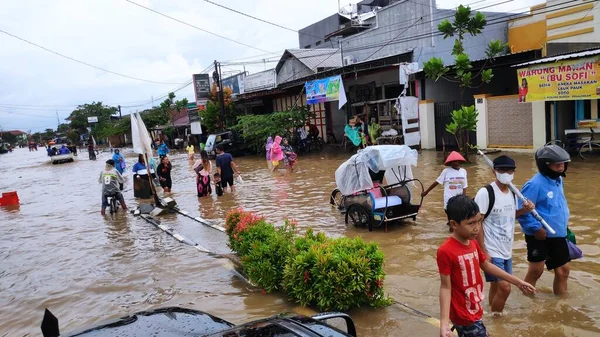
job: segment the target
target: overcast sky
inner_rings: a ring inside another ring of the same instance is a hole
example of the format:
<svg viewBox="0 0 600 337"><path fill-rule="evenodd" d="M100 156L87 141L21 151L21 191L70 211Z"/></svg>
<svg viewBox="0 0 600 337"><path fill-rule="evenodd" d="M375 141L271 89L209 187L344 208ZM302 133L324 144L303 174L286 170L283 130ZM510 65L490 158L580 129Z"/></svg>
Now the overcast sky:
<svg viewBox="0 0 600 337"><path fill-rule="evenodd" d="M0 7L0 30L4 31L70 57L110 71L163 84L145 82L122 77L86 66L61 57L0 32L0 129L8 130L13 129L39 131L57 126L57 111L61 124L77 104L101 101L109 105L136 106L122 109L125 114L150 107L152 98L157 102L162 95L191 80L191 74L203 71L215 60L224 61L241 59L254 60L265 58L278 58L285 48L298 48L298 37L296 33L272 26L234 13L201 0L131 0L140 4L196 26L254 47L258 50L222 39L156 14L123 0L22 0L18 1L3 1ZM228 7L295 29L300 29L335 13L338 8L338 0L213 0ZM509 2L486 10L501 11L523 11L523 7L542 2L542 0L526 0ZM472 1L438 0L438 8L452 8L459 4L476 3L471 7L476 8L503 1ZM193 101L193 85L176 93L179 99L185 97ZM265 70L265 64L245 67L250 73ZM243 70L240 66L223 67L223 72ZM269 63L266 68L272 68L275 64ZM350 1L341 1L342 7ZM267 56L264 51L276 53Z"/></svg>

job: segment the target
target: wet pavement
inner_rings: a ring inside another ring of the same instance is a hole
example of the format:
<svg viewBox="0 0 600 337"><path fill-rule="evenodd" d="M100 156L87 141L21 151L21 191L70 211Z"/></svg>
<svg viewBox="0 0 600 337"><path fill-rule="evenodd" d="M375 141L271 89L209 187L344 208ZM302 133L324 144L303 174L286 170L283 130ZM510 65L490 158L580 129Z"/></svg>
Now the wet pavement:
<svg viewBox="0 0 600 337"><path fill-rule="evenodd" d="M101 187L96 180L110 154L100 154L97 161L89 161L83 152L74 163L51 165L44 151L30 152L26 149L17 149L14 153L0 155L2 174L0 192L17 191L22 202L18 208L0 207L0 336L38 336L44 308L49 308L60 319L61 331L66 332L137 311L166 306L181 306L206 311L233 322L238 323L287 311L312 312L289 302L280 294L265 295L238 279L227 260L214 258L182 244L144 221L126 213L103 217L99 214ZM282 223L285 217L297 219L301 228L312 227L332 235L360 236L379 243L386 256L386 292L396 300L435 317L439 316L438 294L439 280L435 259L436 249L448 235L444 217L441 186L430 193L416 222L391 226L386 234L381 228L369 233L365 229L347 228L341 215L328 204L329 196L335 185L333 176L336 169L351 154L333 151L328 153L300 157L297 171L292 174L268 172L263 157L236 158L245 181L235 194L201 199L196 198L192 166L183 153L173 155L173 197L181 208L197 215L222 222L227 211L235 207L256 211L276 223ZM485 317L490 333L496 336L600 336L600 202L600 161L579 161L570 164L565 189L571 212L571 227L586 258L572 263L568 297L559 300L552 293L552 274L546 272L538 284L538 295L532 300L513 287L504 318ZM360 308L349 312L357 323L359 336L436 336L440 329L403 307L396 305L383 309ZM228 253L226 235L179 215L173 214L161 217L162 221L193 241L217 253ZM442 170L441 153L423 151L413 172L428 187ZM478 157L476 162L468 166L470 194L492 180L491 172ZM525 243L518 225L513 256L515 276L524 277L527 268ZM517 161L516 185L521 185L536 172L531 154L511 154ZM129 207L137 206L129 178L124 195ZM126 152L129 169L133 166L135 155Z"/></svg>

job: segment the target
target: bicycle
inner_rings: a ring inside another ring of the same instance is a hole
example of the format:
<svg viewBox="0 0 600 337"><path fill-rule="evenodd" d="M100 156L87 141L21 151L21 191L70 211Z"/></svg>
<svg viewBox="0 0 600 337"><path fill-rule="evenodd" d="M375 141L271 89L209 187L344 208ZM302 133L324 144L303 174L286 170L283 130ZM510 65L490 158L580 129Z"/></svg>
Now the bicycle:
<svg viewBox="0 0 600 337"><path fill-rule="evenodd" d="M588 157L594 154L599 155L600 153L600 143L596 141L595 136L595 132L593 128L590 128L591 134L590 138L586 139L582 142L577 143L573 138L573 142L569 142L569 144L566 144L562 141L558 139L554 139L544 145L556 145L561 147L570 153L576 153L584 160Z"/></svg>
<svg viewBox="0 0 600 337"><path fill-rule="evenodd" d="M593 154L597 155L600 154L600 143L596 142L594 137L595 133L593 129L594 128L590 128L591 134L590 138L586 140L582 143L578 144L579 149L578 152L579 156L583 159L586 159L584 155L584 154L589 157L589 156Z"/></svg>
<svg viewBox="0 0 600 337"><path fill-rule="evenodd" d="M118 210L119 204L117 199L115 195L110 195L106 197L109 205L110 210L110 214L116 214Z"/></svg>

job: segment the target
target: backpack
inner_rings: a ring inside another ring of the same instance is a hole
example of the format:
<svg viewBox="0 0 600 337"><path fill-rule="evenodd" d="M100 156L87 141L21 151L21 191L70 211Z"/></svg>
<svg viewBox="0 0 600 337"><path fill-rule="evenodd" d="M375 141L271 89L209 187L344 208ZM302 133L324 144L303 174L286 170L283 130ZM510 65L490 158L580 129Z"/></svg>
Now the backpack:
<svg viewBox="0 0 600 337"><path fill-rule="evenodd" d="M495 193L493 188L491 184L489 184L485 186L486 191L487 189L489 199L489 203L488 208L485 214L484 215L484 219L486 219L491 213L493 209L495 201ZM514 198L514 192L511 191L513 190L510 190L513 196Z"/></svg>

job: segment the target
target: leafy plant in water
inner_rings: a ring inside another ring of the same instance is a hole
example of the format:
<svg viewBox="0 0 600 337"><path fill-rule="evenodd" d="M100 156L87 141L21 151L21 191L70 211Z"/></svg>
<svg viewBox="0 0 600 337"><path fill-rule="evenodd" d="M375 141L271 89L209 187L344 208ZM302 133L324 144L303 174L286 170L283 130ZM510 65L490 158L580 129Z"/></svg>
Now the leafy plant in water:
<svg viewBox="0 0 600 337"><path fill-rule="evenodd" d="M451 115L452 121L446 125L446 131L454 135L461 152L468 153L469 148L471 148L471 144L469 144L469 132L475 131L476 129L478 118L478 112L473 104L472 106L464 106L457 110L454 110Z"/></svg>

